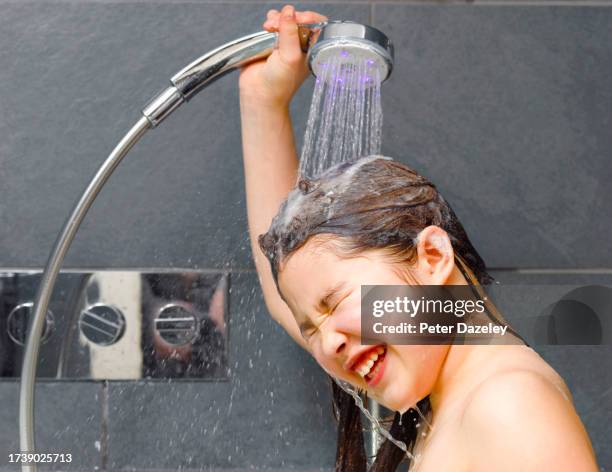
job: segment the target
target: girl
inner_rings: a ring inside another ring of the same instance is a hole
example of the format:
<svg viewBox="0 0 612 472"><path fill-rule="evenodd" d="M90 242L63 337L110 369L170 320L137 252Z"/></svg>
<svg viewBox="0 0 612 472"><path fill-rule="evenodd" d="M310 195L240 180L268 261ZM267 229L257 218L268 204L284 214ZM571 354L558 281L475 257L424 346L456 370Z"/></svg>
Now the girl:
<svg viewBox="0 0 612 472"><path fill-rule="evenodd" d="M249 229L255 262L267 306L274 319L331 375L348 382L396 413L390 433L410 446L420 459L411 465L421 471L597 471L597 466L589 439L571 401L571 395L561 378L537 353L523 344L499 346L465 345L360 345L360 286L365 285L448 285L487 284L490 279L482 262L452 210L430 182L402 164L376 155L330 169L313 181L301 181L295 190L298 164L289 111L289 101L309 73L299 45L297 24L324 21L325 17L313 12L297 12L289 5L280 12L271 9L263 28L280 33L278 47L268 59L243 68L240 78L241 118ZM334 406L339 425L336 471L366 471L359 412L352 398L335 387ZM394 471L406 454L388 441L381 448L371 470ZM430 411L431 432L417 443L415 405Z"/></svg>

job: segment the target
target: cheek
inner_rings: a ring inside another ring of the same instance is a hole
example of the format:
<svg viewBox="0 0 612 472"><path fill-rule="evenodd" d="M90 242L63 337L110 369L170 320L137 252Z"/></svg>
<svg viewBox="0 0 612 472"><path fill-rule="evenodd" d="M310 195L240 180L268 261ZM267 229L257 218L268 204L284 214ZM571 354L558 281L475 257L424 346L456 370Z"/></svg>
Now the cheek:
<svg viewBox="0 0 612 472"><path fill-rule="evenodd" d="M334 365L332 362L323 352L320 345L315 342L310 347L312 356L319 365L325 370L329 373L333 372Z"/></svg>
<svg viewBox="0 0 612 472"><path fill-rule="evenodd" d="M356 300L342 302L338 308L334 312L331 316L331 321L333 321L334 327L335 329L344 333L347 335L358 337L360 338L361 334L361 303L360 298ZM355 341L359 344L359 338Z"/></svg>
<svg viewBox="0 0 612 472"><path fill-rule="evenodd" d="M445 356L448 350L449 346L394 346L400 361L406 382L410 384L409 390L420 399L430 393L438 379L441 371Z"/></svg>
<svg viewBox="0 0 612 472"><path fill-rule="evenodd" d="M322 369L332 376L349 382L354 384L355 379L339 364L338 360L325 355L321 350L320 346L312 346L311 351L312 356Z"/></svg>

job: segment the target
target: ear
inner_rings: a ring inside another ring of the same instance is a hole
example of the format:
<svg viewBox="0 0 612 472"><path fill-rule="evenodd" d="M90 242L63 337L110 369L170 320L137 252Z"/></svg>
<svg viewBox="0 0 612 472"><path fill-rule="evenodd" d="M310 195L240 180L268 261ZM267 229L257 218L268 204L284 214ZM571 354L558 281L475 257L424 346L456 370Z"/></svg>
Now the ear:
<svg viewBox="0 0 612 472"><path fill-rule="evenodd" d="M416 270L420 279L424 284L433 285L442 285L447 284L451 277L455 266L454 255L454 251L447 232L438 226L431 225L422 230L418 236L417 241L417 259Z"/></svg>

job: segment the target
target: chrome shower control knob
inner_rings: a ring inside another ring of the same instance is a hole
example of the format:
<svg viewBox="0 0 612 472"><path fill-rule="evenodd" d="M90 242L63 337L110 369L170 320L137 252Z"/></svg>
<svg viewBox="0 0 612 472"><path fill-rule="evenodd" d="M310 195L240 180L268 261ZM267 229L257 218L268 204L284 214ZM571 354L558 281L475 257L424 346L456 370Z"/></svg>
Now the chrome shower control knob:
<svg viewBox="0 0 612 472"><path fill-rule="evenodd" d="M193 312L183 306L176 304L168 304L161 308L158 315L154 321L155 329L157 333L163 340L172 345L178 346L190 343L195 339L198 333L198 320Z"/></svg>
<svg viewBox="0 0 612 472"><path fill-rule="evenodd" d="M117 308L113 306L105 304L96 304L88 307L81 312L79 319L79 328L82 334L92 343L103 346L110 346L120 340L125 330L125 318L122 312Z"/></svg>
<svg viewBox="0 0 612 472"><path fill-rule="evenodd" d="M33 305L32 301L16 306L9 314L7 318L7 331L9 336L12 341L19 345L25 345L30 317L32 313ZM41 342L48 340L53 330L54 324L54 319L52 311L48 309L45 318Z"/></svg>

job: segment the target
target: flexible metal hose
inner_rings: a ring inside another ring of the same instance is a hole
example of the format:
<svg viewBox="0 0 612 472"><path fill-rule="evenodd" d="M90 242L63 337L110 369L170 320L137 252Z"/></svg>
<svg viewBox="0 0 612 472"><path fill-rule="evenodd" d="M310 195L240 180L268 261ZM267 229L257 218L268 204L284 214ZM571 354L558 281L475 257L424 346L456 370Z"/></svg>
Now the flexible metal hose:
<svg viewBox="0 0 612 472"><path fill-rule="evenodd" d="M29 328L21 376L19 414L20 448L22 453L35 452L34 428L34 392L37 363L41 336L43 330L45 317L56 279L65 256L84 217L102 188L122 159L139 140L151 126L149 120L143 116L137 122L121 140L102 165L84 191L67 220L55 243L45 268L37 293ZM23 463L21 471L36 472L37 468L35 464L29 464Z"/></svg>

